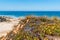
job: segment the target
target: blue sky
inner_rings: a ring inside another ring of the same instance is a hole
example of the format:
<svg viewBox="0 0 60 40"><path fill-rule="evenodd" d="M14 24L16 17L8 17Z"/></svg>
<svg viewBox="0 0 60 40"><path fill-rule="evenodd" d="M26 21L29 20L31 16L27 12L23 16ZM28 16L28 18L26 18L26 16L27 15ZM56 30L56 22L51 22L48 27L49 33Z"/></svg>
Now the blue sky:
<svg viewBox="0 0 60 40"><path fill-rule="evenodd" d="M3 11L60 11L60 0L0 0L0 10Z"/></svg>

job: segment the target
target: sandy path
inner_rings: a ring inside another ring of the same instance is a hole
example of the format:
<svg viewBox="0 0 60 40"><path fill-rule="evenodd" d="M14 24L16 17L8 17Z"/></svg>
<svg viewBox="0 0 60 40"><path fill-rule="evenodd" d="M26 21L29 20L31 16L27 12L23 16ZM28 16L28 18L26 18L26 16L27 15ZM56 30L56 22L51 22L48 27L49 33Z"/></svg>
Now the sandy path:
<svg viewBox="0 0 60 40"><path fill-rule="evenodd" d="M52 36L46 35L46 37L50 40L60 40L60 37L58 36Z"/></svg>
<svg viewBox="0 0 60 40"><path fill-rule="evenodd" d="M7 32L9 32L14 29L12 28L19 23L17 22L19 21L11 19L11 22L1 22L0 25L0 38L2 36L6 36Z"/></svg>

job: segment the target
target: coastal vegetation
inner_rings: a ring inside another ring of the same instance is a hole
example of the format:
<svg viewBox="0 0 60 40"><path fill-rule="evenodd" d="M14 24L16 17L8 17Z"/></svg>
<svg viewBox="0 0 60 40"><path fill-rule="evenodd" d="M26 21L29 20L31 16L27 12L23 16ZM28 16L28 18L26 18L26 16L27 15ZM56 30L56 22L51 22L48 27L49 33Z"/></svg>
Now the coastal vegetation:
<svg viewBox="0 0 60 40"><path fill-rule="evenodd" d="M58 36L60 39L60 19L55 17L54 18L44 17L38 17L32 16L28 16L23 19L20 19L20 20L17 26L15 26L14 30L13 30L9 33L8 33L6 37L1 37L0 39L3 40L1 39L5 38L5 40L54 40L56 38L57 40ZM17 33L14 32L15 30L16 32ZM19 28L18 26L19 24ZM23 26L22 27L22 25L23 25Z"/></svg>

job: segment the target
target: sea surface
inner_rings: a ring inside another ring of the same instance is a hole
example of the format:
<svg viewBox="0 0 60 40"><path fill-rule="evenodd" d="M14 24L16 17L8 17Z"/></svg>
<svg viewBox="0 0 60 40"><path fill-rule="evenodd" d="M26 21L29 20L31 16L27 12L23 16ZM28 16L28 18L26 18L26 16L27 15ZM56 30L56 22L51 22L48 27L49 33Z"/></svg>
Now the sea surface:
<svg viewBox="0 0 60 40"><path fill-rule="evenodd" d="M19 17L22 16L34 15L37 16L56 16L60 17L60 11L0 11L0 15L6 15Z"/></svg>

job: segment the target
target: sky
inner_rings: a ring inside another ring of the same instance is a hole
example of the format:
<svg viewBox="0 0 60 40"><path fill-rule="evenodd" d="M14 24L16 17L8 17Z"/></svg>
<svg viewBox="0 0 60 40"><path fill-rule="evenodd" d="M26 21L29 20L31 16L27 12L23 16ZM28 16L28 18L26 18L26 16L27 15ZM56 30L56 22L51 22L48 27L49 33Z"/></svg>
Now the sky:
<svg viewBox="0 0 60 40"><path fill-rule="evenodd" d="M0 0L0 11L60 11L60 0Z"/></svg>

